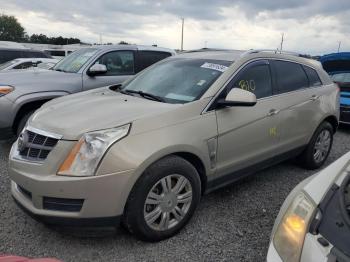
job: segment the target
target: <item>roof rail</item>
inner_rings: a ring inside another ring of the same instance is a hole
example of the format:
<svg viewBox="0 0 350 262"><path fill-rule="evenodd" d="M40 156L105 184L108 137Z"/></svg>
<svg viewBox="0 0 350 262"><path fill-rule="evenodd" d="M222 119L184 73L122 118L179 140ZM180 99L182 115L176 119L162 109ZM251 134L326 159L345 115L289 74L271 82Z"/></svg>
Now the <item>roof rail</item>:
<svg viewBox="0 0 350 262"><path fill-rule="evenodd" d="M284 51L276 49L250 49L242 54L242 56L248 55L251 54L259 53L264 52L269 52L277 54L286 54L296 56L301 56L301 54L295 52L289 51Z"/></svg>
<svg viewBox="0 0 350 262"><path fill-rule="evenodd" d="M212 48L200 48L202 49L198 49L190 50L182 51L182 53L188 53L201 52L216 51L237 51L239 50L228 49Z"/></svg>

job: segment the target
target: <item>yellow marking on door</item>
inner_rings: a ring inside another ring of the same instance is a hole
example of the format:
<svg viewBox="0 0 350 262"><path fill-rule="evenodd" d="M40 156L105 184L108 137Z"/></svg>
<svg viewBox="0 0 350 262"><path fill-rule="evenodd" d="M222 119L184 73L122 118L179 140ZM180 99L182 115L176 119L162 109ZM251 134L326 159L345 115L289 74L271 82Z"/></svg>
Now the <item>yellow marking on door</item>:
<svg viewBox="0 0 350 262"><path fill-rule="evenodd" d="M270 137L271 136L277 136L277 128L275 127L271 127L269 130Z"/></svg>

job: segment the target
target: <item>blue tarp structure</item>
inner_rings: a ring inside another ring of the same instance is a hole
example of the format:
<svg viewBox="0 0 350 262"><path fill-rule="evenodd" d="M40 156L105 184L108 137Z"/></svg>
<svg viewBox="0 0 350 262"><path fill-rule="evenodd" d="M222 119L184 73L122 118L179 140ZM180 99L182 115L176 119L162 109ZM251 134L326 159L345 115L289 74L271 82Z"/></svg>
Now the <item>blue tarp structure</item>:
<svg viewBox="0 0 350 262"><path fill-rule="evenodd" d="M350 52L342 52L338 53L334 53L325 55L320 58L320 62L321 62L324 69L331 75L338 73L345 73L350 72ZM340 104L342 105L346 105L346 106L350 105L350 92L348 92L350 83L338 83L339 87L340 85L341 93Z"/></svg>
<svg viewBox="0 0 350 262"><path fill-rule="evenodd" d="M321 62L324 69L330 74L332 74L336 72L350 72L350 52L340 52L338 53L334 53L325 55L320 58L320 62Z"/></svg>

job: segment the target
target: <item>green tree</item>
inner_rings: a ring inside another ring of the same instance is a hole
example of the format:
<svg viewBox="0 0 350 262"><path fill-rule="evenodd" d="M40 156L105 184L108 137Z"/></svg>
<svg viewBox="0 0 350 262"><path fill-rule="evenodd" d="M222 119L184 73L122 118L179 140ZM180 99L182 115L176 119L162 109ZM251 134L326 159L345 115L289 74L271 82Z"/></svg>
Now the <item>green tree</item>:
<svg viewBox="0 0 350 262"><path fill-rule="evenodd" d="M24 29L18 21L14 16L2 15L0 15L0 41L14 41L19 42L25 39L25 33Z"/></svg>

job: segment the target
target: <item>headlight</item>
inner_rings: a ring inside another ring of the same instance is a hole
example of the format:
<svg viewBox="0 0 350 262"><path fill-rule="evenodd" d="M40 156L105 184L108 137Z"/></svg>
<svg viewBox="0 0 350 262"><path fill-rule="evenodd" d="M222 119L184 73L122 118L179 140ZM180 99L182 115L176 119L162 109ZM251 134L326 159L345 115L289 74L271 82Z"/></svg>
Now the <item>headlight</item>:
<svg viewBox="0 0 350 262"><path fill-rule="evenodd" d="M6 95L14 90L14 87L6 85L0 85L0 97Z"/></svg>
<svg viewBox="0 0 350 262"><path fill-rule="evenodd" d="M276 249L283 261L288 261L290 262L299 261L301 254L305 236L309 227L312 217L316 209L315 204L305 195L307 194L301 192L293 201L286 212L276 230L273 240L274 245Z"/></svg>
<svg viewBox="0 0 350 262"><path fill-rule="evenodd" d="M93 176L101 160L105 153L112 144L121 139L125 137L128 133L130 128L130 124L121 126L121 127L98 131L86 133L77 143L61 166L59 170L58 175L85 176Z"/></svg>

